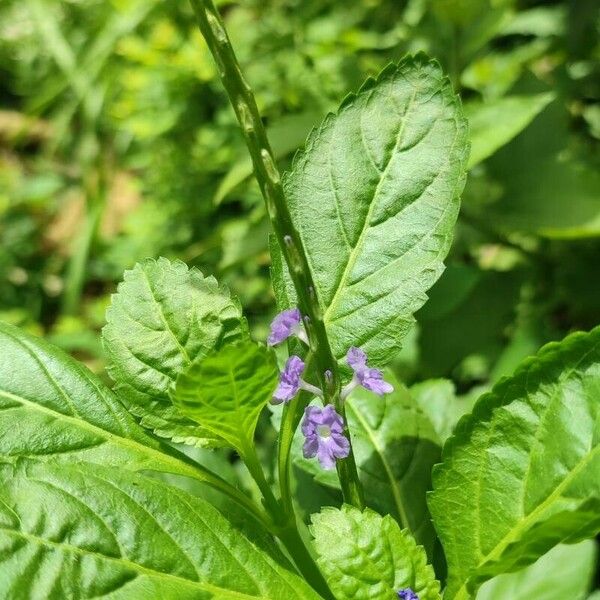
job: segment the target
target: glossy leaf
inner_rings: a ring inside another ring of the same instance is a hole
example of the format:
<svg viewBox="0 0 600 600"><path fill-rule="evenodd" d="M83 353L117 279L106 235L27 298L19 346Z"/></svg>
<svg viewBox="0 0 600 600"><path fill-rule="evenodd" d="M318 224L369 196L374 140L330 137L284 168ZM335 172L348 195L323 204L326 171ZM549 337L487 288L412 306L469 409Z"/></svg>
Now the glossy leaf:
<svg viewBox="0 0 600 600"><path fill-rule="evenodd" d="M245 448L253 442L254 432L260 413L270 400L277 383L278 371L274 352L253 342L247 341L227 345L212 354L193 364L178 377L173 395L173 402L181 412L198 423L212 434L243 453Z"/></svg>
<svg viewBox="0 0 600 600"><path fill-rule="evenodd" d="M434 469L434 488L429 505L448 560L449 572L448 585L445 595L448 599L469 597L483 581L503 572L516 570L531 563L557 543L573 543L593 535L600 530L600 440L598 435L600 412L600 327L590 332L571 335L560 343L549 344L533 358L525 361L512 377L503 380L479 400L470 416L462 420L444 448L442 464Z"/></svg>
<svg viewBox="0 0 600 600"><path fill-rule="evenodd" d="M469 103L465 105L465 113L469 121L469 126L471 142L471 152L468 165L471 168L483 161L521 132L549 103L554 97L551 92L530 96L509 96L489 101L485 103Z"/></svg>
<svg viewBox="0 0 600 600"><path fill-rule="evenodd" d="M571 600L582 600L587 597L587 593L596 564L597 550L595 542L590 539L575 545L561 545L556 547L530 566L516 573L501 575L486 583L482 586L477 595L477 600L497 600L501 599L520 600L563 600L567 597Z"/></svg>
<svg viewBox="0 0 600 600"><path fill-rule="evenodd" d="M203 446L218 443L214 436L177 412L169 399L169 389L178 375L197 358L205 355L223 343L241 337L246 328L239 303L211 277L205 278L197 269L188 269L185 264L161 258L138 263L132 271L127 271L107 313L107 324L103 331L103 341L109 361L109 373L116 383L116 389L136 416L141 417L141 424L161 436L170 438L174 441Z"/></svg>
<svg viewBox="0 0 600 600"><path fill-rule="evenodd" d="M315 600L319 598L301 578L287 570L245 538L205 501L149 478L113 468L89 464L17 463L0 466L0 588L5 598L73 598L88 599L106 597L133 600L156 598L163 600L253 599L278 600L282 598Z"/></svg>
<svg viewBox="0 0 600 600"><path fill-rule="evenodd" d="M336 114L330 114L308 138L305 150L296 156L292 170L284 179L286 194L294 222L304 243L334 355L341 360L350 346L363 347L373 364L382 365L393 357L413 322L413 314L426 300L425 293L442 272L459 206L459 196L464 184L468 147L467 128L458 99L437 63L420 56L406 58L398 65L389 65L376 80L368 80L357 94L348 96ZM277 280L273 287L281 292L283 285ZM274 268L274 277L283 276L282 270ZM288 299L293 300L293 292L288 288Z"/></svg>
<svg viewBox="0 0 600 600"><path fill-rule="evenodd" d="M7 462L23 459L58 462L86 462L135 471L149 469L197 477L199 472L185 463L162 452L161 445L145 433L107 387L91 372L58 349L12 326L0 322L0 451L0 456Z"/></svg>
<svg viewBox="0 0 600 600"><path fill-rule="evenodd" d="M410 588L417 593L420 600L440 600L440 588L431 566L427 564L426 554L407 531L402 531L395 520L389 516L382 517L368 508L363 512L345 504L341 509L327 508L312 516L311 531L315 539L315 546L319 556L318 563L338 600L391 600L399 589Z"/></svg>

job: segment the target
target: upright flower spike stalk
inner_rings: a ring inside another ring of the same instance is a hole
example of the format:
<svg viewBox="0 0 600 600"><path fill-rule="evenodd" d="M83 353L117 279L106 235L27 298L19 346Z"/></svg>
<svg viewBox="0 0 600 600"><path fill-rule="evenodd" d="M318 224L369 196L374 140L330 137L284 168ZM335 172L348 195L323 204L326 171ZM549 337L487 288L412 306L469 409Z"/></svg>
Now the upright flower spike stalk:
<svg viewBox="0 0 600 600"><path fill-rule="evenodd" d="M252 90L244 78L221 18L212 0L190 0L201 31L214 58L223 84L242 128L253 164L257 180L266 203L268 213L296 290L299 308L304 317L304 324L321 389L324 391L324 402L333 404L346 424L344 403L340 395L340 382L336 360L332 353L326 332L321 309L315 293L315 287L300 237L293 224L286 201L280 175L260 116ZM336 463L345 502L362 509L364 505L363 495L352 450L350 445L348 456Z"/></svg>

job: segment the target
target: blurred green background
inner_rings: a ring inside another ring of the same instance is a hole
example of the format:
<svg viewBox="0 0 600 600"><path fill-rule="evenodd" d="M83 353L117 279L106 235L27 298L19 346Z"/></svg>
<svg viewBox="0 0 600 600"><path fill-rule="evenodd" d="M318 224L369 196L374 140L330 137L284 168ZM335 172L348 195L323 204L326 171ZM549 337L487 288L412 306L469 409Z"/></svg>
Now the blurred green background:
<svg viewBox="0 0 600 600"><path fill-rule="evenodd" d="M281 167L286 168L312 126L366 78L407 52L425 51L440 61L461 93L471 124L473 151L461 215L447 269L418 316L418 324L394 366L408 384L434 379L414 390L421 394L462 395L466 403L545 342L600 323L600 19L597 0L561 2L522 0L243 0L219 4L246 75L254 89ZM109 299L124 271L144 256L178 258L216 276L241 297L256 337L263 337L275 308L269 280L268 225L240 132L186 1L123 0L0 0L0 318L45 336L98 371L104 366L98 334Z"/></svg>

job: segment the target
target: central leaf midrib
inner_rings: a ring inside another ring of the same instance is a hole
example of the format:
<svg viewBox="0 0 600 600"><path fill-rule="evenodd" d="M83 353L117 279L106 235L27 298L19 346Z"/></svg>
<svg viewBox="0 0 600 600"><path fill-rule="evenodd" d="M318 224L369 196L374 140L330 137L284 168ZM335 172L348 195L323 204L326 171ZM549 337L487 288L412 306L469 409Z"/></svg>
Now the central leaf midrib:
<svg viewBox="0 0 600 600"><path fill-rule="evenodd" d="M115 433L109 432L88 422L88 421L70 416L51 409L38 403L4 390L0 389L0 396L18 402L24 407L32 409L50 415L57 420L69 423L82 430L88 431L107 441L123 447L132 449L141 454L155 459L164 466L170 464L178 470L174 471L181 474L186 474L191 477L203 481L207 480L203 473L196 472L195 468L189 467L176 459L145 445L128 438L124 438Z"/></svg>
<svg viewBox="0 0 600 600"><path fill-rule="evenodd" d="M415 86L402 119L401 125L399 129L394 147L390 154L390 157L380 177L372 197L357 243L351 252L337 287L329 305L324 312L323 320L327 323L332 312L339 300L340 292L345 286L348 278L361 251L365 236L370 226L370 221L376 205L376 200L382 183L386 178L394 156L402 139L408 116L412 109L417 93L421 89Z"/></svg>
<svg viewBox="0 0 600 600"><path fill-rule="evenodd" d="M92 556L104 561L117 564L133 570L150 577L174 580L181 583L214 593L224 594L224 592L234 598L238 598L241 600L269 600L268 597L249 595L234 590L230 590L204 582L191 580L177 575L155 570L125 558L111 557L101 553L85 549L62 542L53 542L36 535L3 527L0 527L0 531L10 536L23 539L36 544L84 556Z"/></svg>
<svg viewBox="0 0 600 600"><path fill-rule="evenodd" d="M370 439L381 460L390 483L391 488L401 521L400 525L408 528L409 524L407 513L403 501L400 488L393 473L382 448L380 446L372 430L357 409L349 402L347 406L359 421Z"/></svg>

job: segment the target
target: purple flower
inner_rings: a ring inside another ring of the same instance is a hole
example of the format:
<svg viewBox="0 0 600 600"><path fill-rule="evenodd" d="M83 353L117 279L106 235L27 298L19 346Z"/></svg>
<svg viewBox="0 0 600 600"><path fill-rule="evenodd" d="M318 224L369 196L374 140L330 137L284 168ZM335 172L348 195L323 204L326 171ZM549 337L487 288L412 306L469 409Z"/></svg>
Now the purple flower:
<svg viewBox="0 0 600 600"><path fill-rule="evenodd" d="M354 378L342 389L342 398L346 398L355 387L359 385L381 396L393 391L393 386L384 380L382 370L367 367L367 355L360 349L352 346L348 351L347 356L347 362L354 372Z"/></svg>
<svg viewBox="0 0 600 600"><path fill-rule="evenodd" d="M331 469L335 467L336 459L348 457L350 446L349 442L343 433L343 420L332 405L327 405L322 409L316 406L308 406L305 410L305 415L302 424L302 431L306 439L303 446L303 454L305 458L317 457L322 468Z"/></svg>
<svg viewBox="0 0 600 600"><path fill-rule="evenodd" d="M288 359L284 368L280 375L280 380L271 400L272 404L278 404L290 401L298 392L302 383L301 376L305 367L305 363L298 356L292 355Z"/></svg>
<svg viewBox="0 0 600 600"><path fill-rule="evenodd" d="M397 595L400 600L419 600L419 596L410 588L403 588L397 592Z"/></svg>
<svg viewBox="0 0 600 600"><path fill-rule="evenodd" d="M271 324L270 333L267 340L268 346L273 346L282 342L291 336L295 335L307 343L306 335L302 328L301 320L301 314L298 308L281 311L273 320Z"/></svg>

